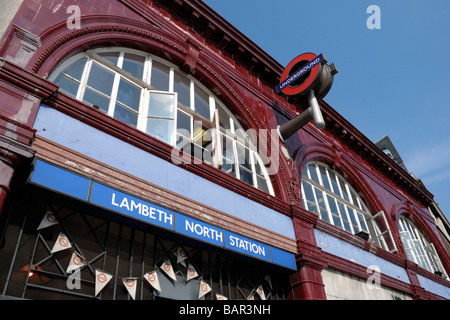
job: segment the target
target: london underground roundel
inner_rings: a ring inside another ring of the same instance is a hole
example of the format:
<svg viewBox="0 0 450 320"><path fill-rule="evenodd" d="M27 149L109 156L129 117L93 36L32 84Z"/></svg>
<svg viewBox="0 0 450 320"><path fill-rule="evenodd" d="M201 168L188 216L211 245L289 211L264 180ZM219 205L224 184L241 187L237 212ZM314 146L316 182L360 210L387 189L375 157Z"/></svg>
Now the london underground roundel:
<svg viewBox="0 0 450 320"><path fill-rule="evenodd" d="M276 92L286 94L293 102L304 103L308 101L308 95L311 90L314 90L315 95L319 100L325 96L331 87L334 75L337 71L334 65L326 65L327 61L324 54L322 53L318 55L308 52L300 55L295 58L287 65L280 78L280 83L276 88Z"/></svg>

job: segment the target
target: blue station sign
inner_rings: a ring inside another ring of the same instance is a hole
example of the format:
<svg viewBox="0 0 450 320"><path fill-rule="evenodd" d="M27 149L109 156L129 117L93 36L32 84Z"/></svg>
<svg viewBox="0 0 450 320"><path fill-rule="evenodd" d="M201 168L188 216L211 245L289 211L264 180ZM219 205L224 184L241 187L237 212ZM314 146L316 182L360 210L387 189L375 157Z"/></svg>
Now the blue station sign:
<svg viewBox="0 0 450 320"><path fill-rule="evenodd" d="M35 165L34 171L30 179L31 183L35 184L106 209L128 217L190 237L200 241L284 267L296 270L295 258L293 254L221 228L160 206L128 194L64 169L52 165L38 159Z"/></svg>

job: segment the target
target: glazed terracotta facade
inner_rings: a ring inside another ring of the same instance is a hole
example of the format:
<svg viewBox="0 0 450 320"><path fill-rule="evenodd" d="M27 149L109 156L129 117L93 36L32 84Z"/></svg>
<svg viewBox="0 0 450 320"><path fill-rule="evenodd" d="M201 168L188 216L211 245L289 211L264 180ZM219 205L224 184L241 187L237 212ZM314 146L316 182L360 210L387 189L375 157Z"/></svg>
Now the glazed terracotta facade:
<svg viewBox="0 0 450 320"><path fill-rule="evenodd" d="M163 58L198 80L218 97L227 106L246 129L272 129L305 110L307 106L294 106L289 100L275 92L283 67L202 2L195 0L140 1L136 0L98 1L78 1L82 16L80 29L68 29L66 22L68 17L66 1L59 8L55 1L40 1L24 0L3 36L0 51L0 155L0 212L7 210L14 192L27 180L35 157L64 168L175 210L183 209L183 213L202 221L216 220L221 227L295 254L297 270L290 273L290 299L327 299L321 273L325 269L331 269L364 280L368 279L367 267L321 249L316 238L316 232L324 233L398 267L406 269L407 282L382 273L381 285L404 293L415 299L441 299L446 298L425 289L420 279L425 278L450 291L450 282L421 268L407 259L398 229L398 220L401 215L409 217L434 245L446 272L450 274L450 257L440 238L428 209L434 196L381 151L359 131L324 101L320 103L327 127L320 132L310 123L284 143L292 159L286 159L281 152L272 156L272 161L279 161L279 171L270 177L275 196L269 195L211 166L180 164L182 168L256 203L260 204L290 219L295 233L295 239L247 222L152 184L43 137L34 127L37 113L42 104L170 163L172 147L59 91L59 87L47 79L52 70L66 57L92 48L116 46L141 50ZM301 196L301 174L308 161L319 161L334 169L352 185L373 213L384 211L398 251L392 253L321 220L317 215L303 208ZM269 136L268 148L274 143Z"/></svg>

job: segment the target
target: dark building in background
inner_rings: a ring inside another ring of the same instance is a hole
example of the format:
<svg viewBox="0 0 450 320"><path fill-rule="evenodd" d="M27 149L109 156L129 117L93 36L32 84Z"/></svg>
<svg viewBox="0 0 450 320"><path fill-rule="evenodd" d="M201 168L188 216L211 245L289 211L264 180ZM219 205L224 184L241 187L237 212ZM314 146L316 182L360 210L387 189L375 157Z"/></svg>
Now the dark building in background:
<svg viewBox="0 0 450 320"><path fill-rule="evenodd" d="M448 250L428 209L434 198L428 190L324 101L319 103L327 126L320 132L310 123L283 143L271 131L308 107L292 104L274 91L284 68L200 0L37 1L12 1L4 16L0 55L0 289L1 298L50 299L222 299L450 299L450 262Z"/></svg>

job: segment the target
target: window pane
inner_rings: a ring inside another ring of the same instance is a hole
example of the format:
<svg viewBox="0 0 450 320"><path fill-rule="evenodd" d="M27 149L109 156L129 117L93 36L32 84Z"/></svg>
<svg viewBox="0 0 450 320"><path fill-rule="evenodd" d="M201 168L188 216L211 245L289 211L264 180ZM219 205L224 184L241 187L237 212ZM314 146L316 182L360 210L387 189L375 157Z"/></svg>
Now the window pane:
<svg viewBox="0 0 450 320"><path fill-rule="evenodd" d="M78 79L76 80L81 80L81 78L84 68L85 64L87 60L86 58L81 58L83 59L78 60L66 68L63 72L64 73L71 76L73 78Z"/></svg>
<svg viewBox="0 0 450 320"><path fill-rule="evenodd" d="M153 60L152 62L151 79L151 86L153 86L156 90L165 91L169 91L169 85L170 67L167 66L157 61Z"/></svg>
<svg viewBox="0 0 450 320"><path fill-rule="evenodd" d="M106 97L96 92L95 92L88 88L86 88L83 99L83 102L85 102L91 105L95 105L99 107L99 109L106 113L108 112L109 104L110 100Z"/></svg>
<svg viewBox="0 0 450 320"><path fill-rule="evenodd" d="M129 53L125 53L123 62L122 69L128 72L134 76L135 77L141 80L143 79L143 72L145 60L145 57L142 56Z"/></svg>
<svg viewBox="0 0 450 320"><path fill-rule="evenodd" d="M239 143L236 143L237 151L238 163L242 166L248 169L249 170L253 170L251 169L250 158L250 153L249 149Z"/></svg>
<svg viewBox="0 0 450 320"><path fill-rule="evenodd" d="M345 207L345 206L342 202L338 201L337 200L339 210L340 212L343 224L345 230L349 232L352 232L349 219L348 220L347 213Z"/></svg>
<svg viewBox="0 0 450 320"><path fill-rule="evenodd" d="M120 81L117 97L117 100L126 105L137 111L139 111L139 105L141 89L137 87L126 81L122 79Z"/></svg>
<svg viewBox="0 0 450 320"><path fill-rule="evenodd" d="M236 175L235 171L235 167L234 163L229 160L225 158L223 158L223 164L221 169L225 172L234 176Z"/></svg>
<svg viewBox="0 0 450 320"><path fill-rule="evenodd" d="M117 65L118 62L119 52L104 52L102 53L98 53L98 55L115 65Z"/></svg>
<svg viewBox="0 0 450 320"><path fill-rule="evenodd" d="M182 75L177 72L175 72L174 81L174 91L178 93L178 102L188 107L190 107L190 80L186 77Z"/></svg>
<svg viewBox="0 0 450 320"><path fill-rule="evenodd" d="M234 162L234 158L233 153L234 155L233 146L233 140L228 137L224 135L222 135L222 140L223 156L227 158L231 161Z"/></svg>
<svg viewBox="0 0 450 320"><path fill-rule="evenodd" d="M151 92L150 94L149 109L149 116L156 117L174 118L175 102L176 98L174 94L168 94Z"/></svg>
<svg viewBox="0 0 450 320"><path fill-rule="evenodd" d="M115 118L135 127L137 126L137 122L138 114L131 110L117 103L114 112L114 118Z"/></svg>
<svg viewBox="0 0 450 320"><path fill-rule="evenodd" d="M331 191L331 189L329 181L326 173L326 169L322 166L319 166L319 170L321 175L323 186L327 189Z"/></svg>
<svg viewBox="0 0 450 320"><path fill-rule="evenodd" d="M60 86L61 91L70 95L73 97L76 97L79 85L77 82L70 79L65 76L60 74L57 77L54 81L54 83Z"/></svg>
<svg viewBox="0 0 450 320"><path fill-rule="evenodd" d="M173 120L158 119L148 118L147 123L147 133L169 144L172 144L173 124Z"/></svg>
<svg viewBox="0 0 450 320"><path fill-rule="evenodd" d="M264 178L257 175L257 177L258 189L259 189L265 192L269 193L269 191L266 179L264 179Z"/></svg>
<svg viewBox="0 0 450 320"><path fill-rule="evenodd" d="M197 86L195 86L195 111L202 116L209 120L210 120L210 112L209 99L209 95L203 90Z"/></svg>
<svg viewBox="0 0 450 320"><path fill-rule="evenodd" d="M341 180L343 179L339 179L339 183L341 188L343 198L347 201L349 202L350 201L344 181Z"/></svg>
<svg viewBox="0 0 450 320"><path fill-rule="evenodd" d="M179 111L177 115L177 132L182 135L186 137L191 138L191 117L184 113Z"/></svg>
<svg viewBox="0 0 450 320"><path fill-rule="evenodd" d="M251 172L247 170L241 166L239 166L240 172L240 180L241 180L250 184L253 185L253 179L252 172Z"/></svg>
<svg viewBox="0 0 450 320"><path fill-rule="evenodd" d="M339 214L336 203L336 200L332 197L328 195L327 194L327 198L331 213L332 213L333 223L336 226L340 228L342 228L342 224L341 223Z"/></svg>
<svg viewBox="0 0 450 320"><path fill-rule="evenodd" d="M223 108L219 105L218 107L219 115L219 126L222 128L226 129L230 129L230 118L229 116ZM218 105L216 102L216 106Z"/></svg>
<svg viewBox="0 0 450 320"><path fill-rule="evenodd" d="M308 165L307 167L309 171L311 180L312 180L317 183L320 184L316 169L317 168L313 165Z"/></svg>
<svg viewBox="0 0 450 320"><path fill-rule="evenodd" d="M328 171L331 182L332 188L333 188L333 192L340 197L341 197L341 193L340 193L338 184L336 175L333 172L329 171Z"/></svg>
<svg viewBox="0 0 450 320"><path fill-rule="evenodd" d="M323 195L322 191L316 188L314 188L315 194L316 194L317 202L321 216L322 220L327 221L325 222L330 222Z"/></svg>
<svg viewBox="0 0 450 320"><path fill-rule="evenodd" d="M114 79L114 74L106 69L101 67L97 63L93 63L90 71L88 80L87 85L109 96L110 97Z"/></svg>

